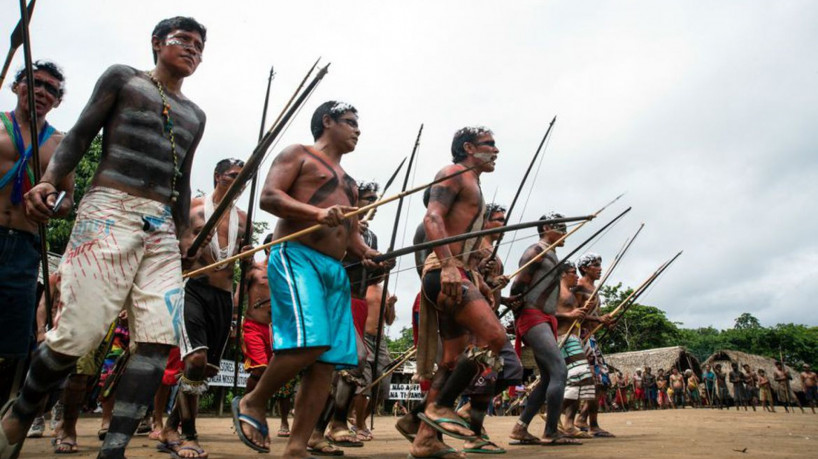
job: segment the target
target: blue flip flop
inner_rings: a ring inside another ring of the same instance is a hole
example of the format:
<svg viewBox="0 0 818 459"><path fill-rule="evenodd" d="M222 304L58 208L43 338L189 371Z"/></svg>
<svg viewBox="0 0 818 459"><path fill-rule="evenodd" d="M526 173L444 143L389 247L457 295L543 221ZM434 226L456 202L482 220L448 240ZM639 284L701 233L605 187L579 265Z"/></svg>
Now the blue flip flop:
<svg viewBox="0 0 818 459"><path fill-rule="evenodd" d="M442 434L447 435L460 440L473 440L477 438L476 436L466 436L449 430L440 425L446 423L459 425L469 430L469 425L460 418L453 419L447 418L440 418L434 421L423 413L418 414L418 418L432 428Z"/></svg>
<svg viewBox="0 0 818 459"><path fill-rule="evenodd" d="M267 424L249 416L240 413L239 409L240 397L234 397L231 406L233 421L235 430L239 438L245 445L258 452L265 453L269 453L269 448L260 446L251 441L244 433L241 427L241 423L245 423L248 424L262 434L265 438L269 438L269 430Z"/></svg>

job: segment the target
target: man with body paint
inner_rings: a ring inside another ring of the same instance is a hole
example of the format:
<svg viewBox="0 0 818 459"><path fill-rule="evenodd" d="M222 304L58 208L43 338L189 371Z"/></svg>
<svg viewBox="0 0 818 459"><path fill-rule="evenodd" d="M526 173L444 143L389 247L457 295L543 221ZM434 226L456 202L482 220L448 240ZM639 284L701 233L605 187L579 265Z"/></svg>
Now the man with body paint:
<svg viewBox="0 0 818 459"><path fill-rule="evenodd" d="M180 457L202 457L206 454L199 444L195 423L198 412L198 398L207 391L207 379L218 374L222 354L230 334L233 309L233 279L235 262L223 264L211 271L189 279L185 286L185 297L180 330L179 346L185 369L180 378L180 393L160 436L160 449L174 452ZM183 236L180 245L184 253L204 227L244 166L244 162L237 159L223 159L216 164L213 177L214 189L213 193L192 199L190 214L190 226ZM215 229L210 240L201 251L191 268L196 269L213 264L235 255L241 247L247 221L245 212L232 204ZM180 426L184 438L180 438L178 431Z"/></svg>
<svg viewBox="0 0 818 459"><path fill-rule="evenodd" d="M39 184L25 195L27 212L42 222L51 216L50 201L83 156L95 135L104 128L103 154L90 188L80 204L74 228L60 267L62 301L65 305L56 328L46 334L46 341L37 350L17 401L3 418L0 433L0 458L18 447L44 396L73 368L77 359L101 341L109 325L124 306L128 309L131 339L136 345L117 389L113 418L98 457L120 458L160 383L170 348L178 342L177 326L183 298L182 264L178 238L187 228L190 204L190 172L194 153L205 128L205 113L180 92L185 78L193 74L200 64L207 30L192 18L177 17L161 21L152 32L151 43L156 66L151 72L114 64L102 75L77 122L55 152Z"/></svg>
<svg viewBox="0 0 818 459"><path fill-rule="evenodd" d="M275 240L318 224L323 226L311 234L272 246L268 266L268 280L270 285L274 357L268 365L253 391L241 398L234 398L232 409L237 434L246 445L258 451L268 452L270 440L265 417L267 402L272 395L299 372L303 370L301 383L295 402L296 414L283 458L307 458L307 442L328 397L333 370L358 366L354 326L351 314L349 279L340 261L346 252L356 256L370 269L379 265L370 260L379 253L366 245L359 231L358 218L344 218L344 214L355 209L358 195L357 184L340 165L342 156L355 150L360 134L357 111L352 105L335 101L328 101L320 105L312 115L311 128L315 144L311 146L298 144L287 147L273 161L261 194L260 207L279 218L274 234Z"/></svg>
<svg viewBox="0 0 818 459"><path fill-rule="evenodd" d="M567 226L563 223L542 225L537 228L540 240L526 249L519 262L520 266L528 265L515 280L511 288L512 295L521 295L522 307L514 313L518 339L532 349L540 374L540 379L529 395L525 407L509 437L522 444L579 444L576 440L563 437L558 433L559 414L563 402L567 373L566 365L557 344L557 306L560 298L562 271L557 266L559 262L554 248L548 248L556 244L560 248L563 244ZM546 426L541 439L528 432L528 425L545 403L547 405ZM562 214L551 213L542 216L541 220L562 218ZM536 257L538 262L529 264Z"/></svg>
<svg viewBox="0 0 818 459"><path fill-rule="evenodd" d="M493 397L503 392L507 387L522 384L523 367L510 341L507 337L505 343L500 353L503 363L502 371L478 375L464 393L470 401L458 410L458 415L469 420L469 428L476 433L483 432L484 420ZM501 304L508 305L509 299L501 296L502 288L508 284L508 278L503 275L504 267L500 257L492 257L495 242L501 237L500 232L481 239L478 255L480 259L478 270L489 287L493 289L493 305L495 309ZM498 203L488 203L483 218L483 229L492 229L504 226L506 222L506 209ZM486 434L479 439L464 442L464 453L486 454L494 453L501 454L505 451L489 439Z"/></svg>
<svg viewBox="0 0 818 459"><path fill-rule="evenodd" d="M604 388L599 378L605 365L603 355L594 335L589 335L591 329L595 328L600 322L606 325L610 323L611 319L609 315L599 315L601 305L598 293L589 301L595 290L595 282L600 279L602 271L601 263L602 259L600 255L589 252L579 257L577 267L582 277L578 281L575 292L581 305L588 304L585 318L581 325L581 335L585 340L585 352L594 374L594 379L596 391L596 395L593 400L587 400L580 413L575 425L582 430L588 430L594 437L613 437L614 435L600 428L598 424L599 402L600 395L604 393Z"/></svg>
<svg viewBox="0 0 818 459"><path fill-rule="evenodd" d="M423 413L416 415L423 421L409 450L413 457L429 457L459 458L463 455L437 439L438 432L474 443L479 433L472 432L467 422L461 420L454 411L454 403L476 376L500 371L502 367L501 351L507 340L505 331L492 307L493 295L478 271L480 238L474 238L434 248L424 265L418 346L418 372L421 379L433 378ZM484 127L465 127L455 132L451 148L453 164L440 169L436 177L442 178L467 169L471 170L433 185L424 221L426 237L431 241L481 229L485 208L480 183L480 174L494 172L498 151L492 132ZM431 370L437 353L438 332L443 344L443 353L435 373Z"/></svg>
<svg viewBox="0 0 818 459"><path fill-rule="evenodd" d="M22 195L33 186L30 107L26 74L25 69L16 73L11 89L18 99L13 111L0 113L0 215L0 323L0 402L5 403L17 366L31 351L33 342L32 329L34 323L40 247L37 223L42 220L26 214ZM57 146L63 138L63 133L55 130L46 120L47 113L61 104L64 91L64 78L60 69L52 62L38 61L33 64L35 108L36 112L41 173L45 171ZM73 177L69 175L60 182L60 186L68 192L59 209L48 216L63 216L72 209ZM48 196L48 205L53 206L57 195ZM44 334L46 323L36 332Z"/></svg>

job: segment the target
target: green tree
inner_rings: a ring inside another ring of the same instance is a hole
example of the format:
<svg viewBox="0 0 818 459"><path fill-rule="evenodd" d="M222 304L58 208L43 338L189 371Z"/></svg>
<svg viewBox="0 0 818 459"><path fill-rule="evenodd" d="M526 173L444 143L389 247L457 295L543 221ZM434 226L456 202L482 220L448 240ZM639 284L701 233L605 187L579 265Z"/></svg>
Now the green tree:
<svg viewBox="0 0 818 459"><path fill-rule="evenodd" d="M759 320L749 313L742 313L739 317L735 319L734 329L739 330L758 329L762 328L760 324Z"/></svg>
<svg viewBox="0 0 818 459"><path fill-rule="evenodd" d="M47 226L47 236L48 250L54 253L60 254L64 253L68 241L73 227L76 216L76 207L90 186L101 157L102 147L102 137L97 135L93 140L88 150L78 164L75 170L75 186L73 200L75 204L74 208L66 218L62 219L54 219L50 220Z"/></svg>
<svg viewBox="0 0 818 459"><path fill-rule="evenodd" d="M619 318L616 325L605 333L604 343L606 351L610 353L641 350L675 345L681 337L677 324L669 320L664 311L656 307L633 303ZM603 313L610 313L629 295L633 292L633 288L622 289L622 283L612 286L604 286L600 293L607 305L601 309Z"/></svg>
<svg viewBox="0 0 818 459"><path fill-rule="evenodd" d="M387 342L387 347L391 355L401 354L405 352L414 345L413 335L413 331L411 327L403 327L398 338L392 339L388 337L388 335L384 334L384 338Z"/></svg>

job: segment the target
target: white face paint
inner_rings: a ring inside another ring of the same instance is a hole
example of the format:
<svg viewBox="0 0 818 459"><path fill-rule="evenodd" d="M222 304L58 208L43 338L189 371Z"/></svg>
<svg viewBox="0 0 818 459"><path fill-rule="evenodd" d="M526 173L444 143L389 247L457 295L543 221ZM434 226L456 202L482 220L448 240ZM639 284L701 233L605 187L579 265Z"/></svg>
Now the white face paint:
<svg viewBox="0 0 818 459"><path fill-rule="evenodd" d="M484 162L488 162L493 160L494 155L493 153L489 153L477 152L479 153L474 153L474 157Z"/></svg>

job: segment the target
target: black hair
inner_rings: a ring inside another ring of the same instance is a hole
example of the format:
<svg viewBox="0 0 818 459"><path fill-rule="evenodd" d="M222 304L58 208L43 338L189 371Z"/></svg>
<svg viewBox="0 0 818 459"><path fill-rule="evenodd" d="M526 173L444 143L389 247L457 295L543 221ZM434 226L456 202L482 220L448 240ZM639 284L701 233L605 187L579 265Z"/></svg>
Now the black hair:
<svg viewBox="0 0 818 459"><path fill-rule="evenodd" d="M553 228L558 230L562 232L566 232L566 225L563 223L557 223L555 224L541 224L536 227L539 237L541 238L545 235L546 228ZM564 215L556 212L551 212L541 216L539 220L543 221L555 219L564 218Z"/></svg>
<svg viewBox="0 0 818 459"><path fill-rule="evenodd" d="M273 238L273 233L268 233L265 237L263 241L263 244L267 244L271 242Z"/></svg>
<svg viewBox="0 0 818 459"><path fill-rule="evenodd" d="M243 160L232 158L228 158L219 161L216 165L214 169L214 174L221 174L225 172L231 168L237 166L243 168L245 164ZM217 183L214 176L214 188Z"/></svg>
<svg viewBox="0 0 818 459"><path fill-rule="evenodd" d="M424 205L424 207L428 208L428 205L430 200L431 190L431 186L424 191L422 201Z"/></svg>
<svg viewBox="0 0 818 459"><path fill-rule="evenodd" d="M371 192L377 193L381 189L377 182L373 181L365 182L363 181L358 183L358 191L359 195L364 193Z"/></svg>
<svg viewBox="0 0 818 459"><path fill-rule="evenodd" d="M482 126L473 126L471 127L464 127L455 132L452 143L451 150L453 163L458 163L466 159L468 155L463 145L466 143L474 143L475 140L482 135L493 134L491 130Z"/></svg>
<svg viewBox="0 0 818 459"><path fill-rule="evenodd" d="M51 61L39 60L32 63L32 73L38 71L42 71L47 73L56 79L61 83L58 89L59 91L59 98L61 99L64 94L64 89L63 84L65 80L64 75L61 68ZM26 70L23 66L15 75L13 83L18 84L24 79L26 78Z"/></svg>
<svg viewBox="0 0 818 459"><path fill-rule="evenodd" d="M318 140L324 131L323 118L326 115L337 122L344 113L351 112L357 115L358 112L356 108L350 104L333 100L330 100L318 106L314 112L311 119L311 130L314 140Z"/></svg>
<svg viewBox="0 0 818 459"><path fill-rule="evenodd" d="M487 221L493 213L497 213L500 212L505 213L507 209L505 206L495 203L490 203L485 206L484 220Z"/></svg>
<svg viewBox="0 0 818 459"><path fill-rule="evenodd" d="M165 19L159 22L155 27L152 33L152 37L157 37L160 41L165 39L169 33L175 30L182 30L192 32L196 32L200 34L203 43L206 42L206 28L192 17L188 17L176 16L176 17ZM157 61L157 55L156 51L153 51L153 59L155 64Z"/></svg>

